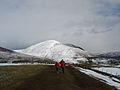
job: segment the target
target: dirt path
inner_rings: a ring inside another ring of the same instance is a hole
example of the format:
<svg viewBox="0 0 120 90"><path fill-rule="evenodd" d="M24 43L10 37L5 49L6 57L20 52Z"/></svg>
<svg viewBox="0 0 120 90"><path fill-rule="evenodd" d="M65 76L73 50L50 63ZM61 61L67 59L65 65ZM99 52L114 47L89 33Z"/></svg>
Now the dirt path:
<svg viewBox="0 0 120 90"><path fill-rule="evenodd" d="M50 66L42 72L42 75L41 73L36 75L37 76L32 77L27 79L23 84L16 88L16 90L114 90L113 88L90 77L78 71L71 67L66 67L65 72L63 75L62 73L58 74L56 73L54 67L52 66Z"/></svg>

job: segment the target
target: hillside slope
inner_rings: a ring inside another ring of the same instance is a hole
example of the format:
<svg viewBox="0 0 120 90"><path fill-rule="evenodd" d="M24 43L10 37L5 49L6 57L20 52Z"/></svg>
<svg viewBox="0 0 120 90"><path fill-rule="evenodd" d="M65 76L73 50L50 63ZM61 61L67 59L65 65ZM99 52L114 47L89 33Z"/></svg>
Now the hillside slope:
<svg viewBox="0 0 120 90"><path fill-rule="evenodd" d="M82 59L83 61L83 57L86 61L86 58L84 57L89 57L93 55L83 49L79 47L72 45L73 46L66 45L54 40L47 40L49 41L45 41L41 43L39 43L35 45L34 45L22 50L15 50L18 52L24 53L30 55L41 57L49 58L54 60L57 61L61 61L59 60L63 59L67 62L71 63L73 62L77 62L77 60L81 60Z"/></svg>

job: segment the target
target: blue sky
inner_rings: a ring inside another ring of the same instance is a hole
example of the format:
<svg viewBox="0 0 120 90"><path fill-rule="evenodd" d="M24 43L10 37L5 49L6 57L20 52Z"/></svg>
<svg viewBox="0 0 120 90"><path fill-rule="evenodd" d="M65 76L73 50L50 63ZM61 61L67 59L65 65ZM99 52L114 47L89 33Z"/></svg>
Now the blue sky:
<svg viewBox="0 0 120 90"><path fill-rule="evenodd" d="M64 43L72 43L80 46L86 49L87 51L100 53L105 52L116 51L120 51L120 29L120 0L0 0L0 46L12 49L18 49L25 48L29 46L43 41L52 39L57 40Z"/></svg>

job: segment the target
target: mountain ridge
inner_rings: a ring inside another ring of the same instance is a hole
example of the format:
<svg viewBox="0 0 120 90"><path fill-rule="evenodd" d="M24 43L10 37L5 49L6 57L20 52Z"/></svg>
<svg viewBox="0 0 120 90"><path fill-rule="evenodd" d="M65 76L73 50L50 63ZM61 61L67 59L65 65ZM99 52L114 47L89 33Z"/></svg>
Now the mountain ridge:
<svg viewBox="0 0 120 90"><path fill-rule="evenodd" d="M107 57L120 57L120 51L115 51L117 52L113 51L115 52L110 52L101 54L98 56Z"/></svg>
<svg viewBox="0 0 120 90"><path fill-rule="evenodd" d="M0 51L4 52L8 52L13 53L14 51L6 48L0 47Z"/></svg>

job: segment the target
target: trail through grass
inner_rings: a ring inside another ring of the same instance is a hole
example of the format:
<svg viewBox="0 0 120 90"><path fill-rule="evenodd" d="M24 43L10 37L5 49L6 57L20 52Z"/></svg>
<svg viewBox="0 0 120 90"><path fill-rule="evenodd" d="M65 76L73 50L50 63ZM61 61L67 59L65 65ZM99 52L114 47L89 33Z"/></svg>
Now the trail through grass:
<svg viewBox="0 0 120 90"><path fill-rule="evenodd" d="M70 66L66 67L65 72L64 74L60 73L56 73L54 66L46 66L36 65L32 66L33 65L29 66L24 66L4 67L0 67L0 74L1 72L0 79L0 90L114 90L113 87L112 87L101 82L86 75L71 67Z"/></svg>

